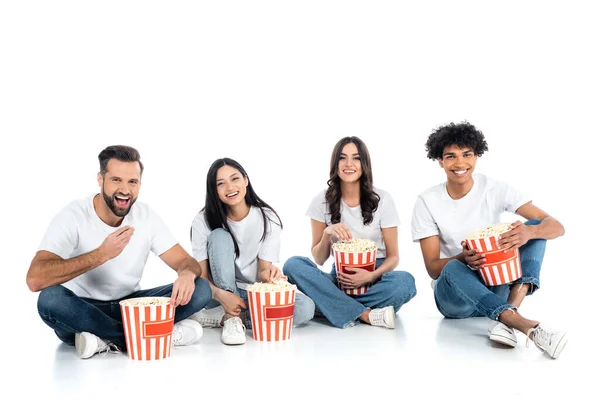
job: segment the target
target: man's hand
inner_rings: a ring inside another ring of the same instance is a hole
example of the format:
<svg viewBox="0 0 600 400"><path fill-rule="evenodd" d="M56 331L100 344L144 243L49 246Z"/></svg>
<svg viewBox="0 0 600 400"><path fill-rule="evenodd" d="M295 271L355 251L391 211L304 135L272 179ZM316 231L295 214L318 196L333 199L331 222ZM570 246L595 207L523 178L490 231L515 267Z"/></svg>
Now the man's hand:
<svg viewBox="0 0 600 400"><path fill-rule="evenodd" d="M373 278L372 272L366 270L361 268L353 268L347 267L346 270L350 273L343 273L341 272L337 273L337 277L338 281L342 284L344 289L352 289L360 287L372 282Z"/></svg>
<svg viewBox="0 0 600 400"><path fill-rule="evenodd" d="M178 277L174 283L172 293L170 300L170 304L175 307L180 305L184 305L188 304L190 300L195 289L195 282L196 276L192 271L185 270L180 273Z"/></svg>
<svg viewBox="0 0 600 400"><path fill-rule="evenodd" d="M511 224L511 228L510 230L499 235L499 239L498 244L500 248L504 250L505 253L512 250L516 249L527 243L532 237L532 235L527 225L524 225L520 220Z"/></svg>
<svg viewBox="0 0 600 400"><path fill-rule="evenodd" d="M121 253L129 242L135 229L131 226L125 226L120 228L112 233L108 235L99 248L100 253L107 261L116 257Z"/></svg>
<svg viewBox="0 0 600 400"><path fill-rule="evenodd" d="M463 251L462 254L464 258L466 264L473 269L480 269L483 265L485 263L486 259L482 254L478 254L474 249L472 250L468 249L466 240L460 243L463 247Z"/></svg>

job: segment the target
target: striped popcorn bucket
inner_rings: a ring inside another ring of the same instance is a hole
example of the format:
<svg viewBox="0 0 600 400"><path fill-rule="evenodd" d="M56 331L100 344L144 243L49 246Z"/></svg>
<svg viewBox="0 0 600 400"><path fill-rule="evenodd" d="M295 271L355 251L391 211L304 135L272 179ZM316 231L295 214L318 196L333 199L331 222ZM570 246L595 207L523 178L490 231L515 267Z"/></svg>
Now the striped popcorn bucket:
<svg viewBox="0 0 600 400"><path fill-rule="evenodd" d="M121 308L127 351L130 359L135 360L156 360L169 357L171 353L172 335L174 323L174 309L169 303L169 298L157 297L143 297L124 300L119 303Z"/></svg>
<svg viewBox="0 0 600 400"><path fill-rule="evenodd" d="M484 282L488 286L495 286L509 283L519 279L522 275L518 248L505 253L504 251L499 248L497 243L498 235L486 237L466 240L468 249L474 249L479 253L484 255L486 259L486 263L479 269L479 273Z"/></svg>
<svg viewBox="0 0 600 400"><path fill-rule="evenodd" d="M368 271L375 271L376 257L377 250L362 252L342 252L332 248L335 260L336 272L353 273L345 268L360 268L365 269ZM338 285L347 295L359 295L367 292L368 288L372 286L372 283L361 287L351 289L343 288L338 280Z"/></svg>
<svg viewBox="0 0 600 400"><path fill-rule="evenodd" d="M254 340L271 342L289 340L291 336L295 301L295 289L280 291L254 291L248 290L248 299L252 325L252 331Z"/></svg>

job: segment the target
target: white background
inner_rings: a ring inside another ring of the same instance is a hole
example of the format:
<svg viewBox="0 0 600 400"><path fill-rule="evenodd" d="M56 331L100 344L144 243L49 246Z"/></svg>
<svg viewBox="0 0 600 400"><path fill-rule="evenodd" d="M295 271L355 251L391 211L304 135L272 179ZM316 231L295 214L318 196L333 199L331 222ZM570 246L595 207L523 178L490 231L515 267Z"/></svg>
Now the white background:
<svg viewBox="0 0 600 400"><path fill-rule="evenodd" d="M3 321L3 343L22 348L14 360L19 365L34 361L36 344L20 342L19 329L39 329L39 336L54 336L38 318L35 306L37 295L27 291L25 273L51 218L70 201L96 192L97 154L107 145L124 144L138 148L145 166L140 198L160 214L187 250L191 250L188 228L204 201L206 172L215 158L232 157L244 165L258 194L280 214L284 224L281 264L292 255L310 255L310 222L304 214L312 197L326 185L332 147L342 136L357 135L365 141L372 156L375 185L393 194L400 217L400 268L414 274L419 292L414 302L430 312L436 310L418 245L410 241L410 219L416 194L445 179L442 168L426 158L424 143L433 129L442 124L467 120L483 131L491 149L477 163L477 171L507 182L530 195L534 203L565 224L567 235L549 243L542 278L542 289L533 301L554 322L580 334L581 351L596 351L595 287L599 276L593 225L597 224L596 170L600 77L598 13L593 2L429 2L285 1L159 2L18 1L0 4L0 123L3 227L1 237L5 298L21 304L12 314L16 321ZM173 281L176 275L152 256L142 282L144 288Z"/></svg>

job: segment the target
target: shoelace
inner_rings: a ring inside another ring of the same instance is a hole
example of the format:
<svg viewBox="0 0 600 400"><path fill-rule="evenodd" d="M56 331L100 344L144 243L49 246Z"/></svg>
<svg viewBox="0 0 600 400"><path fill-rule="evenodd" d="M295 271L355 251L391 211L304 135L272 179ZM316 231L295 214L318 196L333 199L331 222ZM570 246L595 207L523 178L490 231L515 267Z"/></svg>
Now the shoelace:
<svg viewBox="0 0 600 400"><path fill-rule="evenodd" d="M548 332L542 329L538 326L535 327L528 330L527 335L526 347L529 347L529 342L532 341L540 347L549 347L551 334ZM529 336L533 336L533 340L531 337Z"/></svg>
<svg viewBox="0 0 600 400"><path fill-rule="evenodd" d="M384 313L379 310L372 310L370 314L369 313L369 318L371 322L372 325L387 325L385 322L384 317Z"/></svg>
<svg viewBox="0 0 600 400"><path fill-rule="evenodd" d="M239 323L234 323L232 320L232 322L228 324L228 329L229 333L235 333L240 334L244 334L244 326L242 322L241 324L241 320Z"/></svg>
<svg viewBox="0 0 600 400"><path fill-rule="evenodd" d="M107 342L105 348L98 352L98 354L107 355L105 354L111 353L115 354L116 353L121 353L121 352L117 345L114 344L110 342Z"/></svg>
<svg viewBox="0 0 600 400"><path fill-rule="evenodd" d="M196 320L202 325L213 326L220 326L220 320L215 318L201 317Z"/></svg>

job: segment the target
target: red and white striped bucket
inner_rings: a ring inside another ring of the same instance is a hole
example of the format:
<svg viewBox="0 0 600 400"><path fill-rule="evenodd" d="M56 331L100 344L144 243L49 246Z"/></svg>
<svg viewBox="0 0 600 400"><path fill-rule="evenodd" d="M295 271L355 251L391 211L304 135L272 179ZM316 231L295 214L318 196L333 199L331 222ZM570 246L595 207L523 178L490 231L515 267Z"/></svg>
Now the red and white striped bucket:
<svg viewBox="0 0 600 400"><path fill-rule="evenodd" d="M174 323L174 309L169 303L169 298L163 297L143 297L124 300L120 302L128 355L131 360L157 360L169 357L171 353L172 335Z"/></svg>
<svg viewBox="0 0 600 400"><path fill-rule="evenodd" d="M361 252L342 252L332 248L335 260L336 272L351 273L351 271L347 271L346 268L361 268L370 271L374 271L376 264L376 256L377 250ZM366 293L369 287L373 285L372 283L361 287L350 289L343 288L341 284L338 280L338 285L347 295L358 295Z"/></svg>
<svg viewBox="0 0 600 400"><path fill-rule="evenodd" d="M247 291L252 325L252 331L254 340L271 342L289 340L291 336L295 301L295 288L290 290L274 291Z"/></svg>
<svg viewBox="0 0 600 400"><path fill-rule="evenodd" d="M493 236L466 240L468 249L474 249L479 253L484 255L486 259L486 263L479 269L479 273L484 282L488 286L495 286L509 283L519 279L522 275L518 248L505 253L497 244L498 236Z"/></svg>

